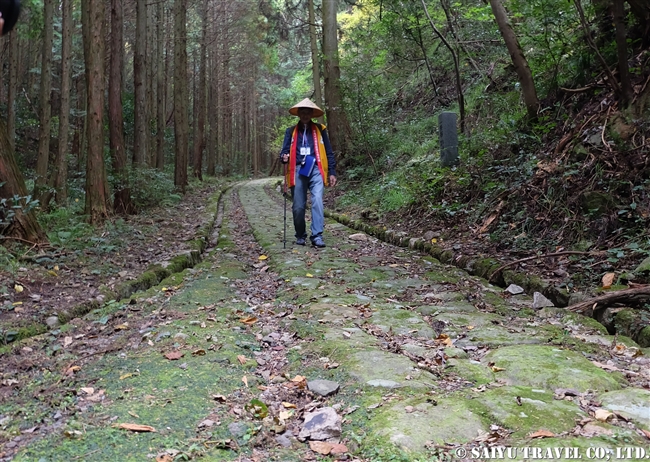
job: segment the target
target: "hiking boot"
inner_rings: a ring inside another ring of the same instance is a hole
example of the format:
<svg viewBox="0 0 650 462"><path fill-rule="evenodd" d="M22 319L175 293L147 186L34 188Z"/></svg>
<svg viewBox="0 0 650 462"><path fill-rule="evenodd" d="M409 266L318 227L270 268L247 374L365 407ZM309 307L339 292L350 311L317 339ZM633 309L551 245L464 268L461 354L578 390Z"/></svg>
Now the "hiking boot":
<svg viewBox="0 0 650 462"><path fill-rule="evenodd" d="M296 245L306 246L306 242L305 238L297 238L296 241Z"/></svg>
<svg viewBox="0 0 650 462"><path fill-rule="evenodd" d="M312 240L312 244L314 247L321 248L325 248L326 246L326 245L323 240L322 237L318 236Z"/></svg>

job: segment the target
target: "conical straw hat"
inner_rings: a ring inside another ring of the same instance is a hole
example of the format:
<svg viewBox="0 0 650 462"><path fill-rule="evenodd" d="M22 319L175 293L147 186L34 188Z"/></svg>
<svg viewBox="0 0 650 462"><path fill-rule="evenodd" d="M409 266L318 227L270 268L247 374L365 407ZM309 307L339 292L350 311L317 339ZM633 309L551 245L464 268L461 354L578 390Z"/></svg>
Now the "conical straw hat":
<svg viewBox="0 0 650 462"><path fill-rule="evenodd" d="M290 114L295 115L293 116L298 116L298 110L301 108L309 108L313 109L312 117L316 118L324 115L324 111L320 108L308 98L305 99L298 103L289 110Z"/></svg>

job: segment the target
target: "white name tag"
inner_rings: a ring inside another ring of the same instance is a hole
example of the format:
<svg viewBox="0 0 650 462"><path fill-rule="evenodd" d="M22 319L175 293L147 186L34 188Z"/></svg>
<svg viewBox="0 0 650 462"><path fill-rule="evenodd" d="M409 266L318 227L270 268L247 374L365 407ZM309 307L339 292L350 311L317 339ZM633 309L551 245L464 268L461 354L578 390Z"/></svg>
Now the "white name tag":
<svg viewBox="0 0 650 462"><path fill-rule="evenodd" d="M300 150L300 155L304 157L310 155L310 147L301 147Z"/></svg>

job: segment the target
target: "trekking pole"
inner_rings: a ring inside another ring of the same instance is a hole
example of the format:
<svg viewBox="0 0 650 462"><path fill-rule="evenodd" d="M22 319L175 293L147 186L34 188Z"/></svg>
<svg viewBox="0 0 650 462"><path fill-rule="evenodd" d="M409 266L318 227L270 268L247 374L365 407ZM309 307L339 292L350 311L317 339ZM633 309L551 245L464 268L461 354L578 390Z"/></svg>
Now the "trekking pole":
<svg viewBox="0 0 650 462"><path fill-rule="evenodd" d="M286 232L287 208L286 175L286 163L284 166L284 178L282 188L284 199L284 221L283 242L283 249L286 249Z"/></svg>

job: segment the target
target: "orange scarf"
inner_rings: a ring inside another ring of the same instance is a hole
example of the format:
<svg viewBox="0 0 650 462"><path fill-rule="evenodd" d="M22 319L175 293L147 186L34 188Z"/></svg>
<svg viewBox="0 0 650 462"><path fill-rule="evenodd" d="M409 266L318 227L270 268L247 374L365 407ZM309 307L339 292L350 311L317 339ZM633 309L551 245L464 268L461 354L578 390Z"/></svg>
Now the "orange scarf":
<svg viewBox="0 0 650 462"><path fill-rule="evenodd" d="M322 135L322 131L326 129L325 125L311 123L312 130L312 134L314 141L315 156L318 167L324 182L325 186L329 186L327 154L325 148ZM293 131L290 152L290 156L288 166L286 171L285 184L289 187L295 186L296 162L298 139L298 134L299 124L297 124Z"/></svg>

